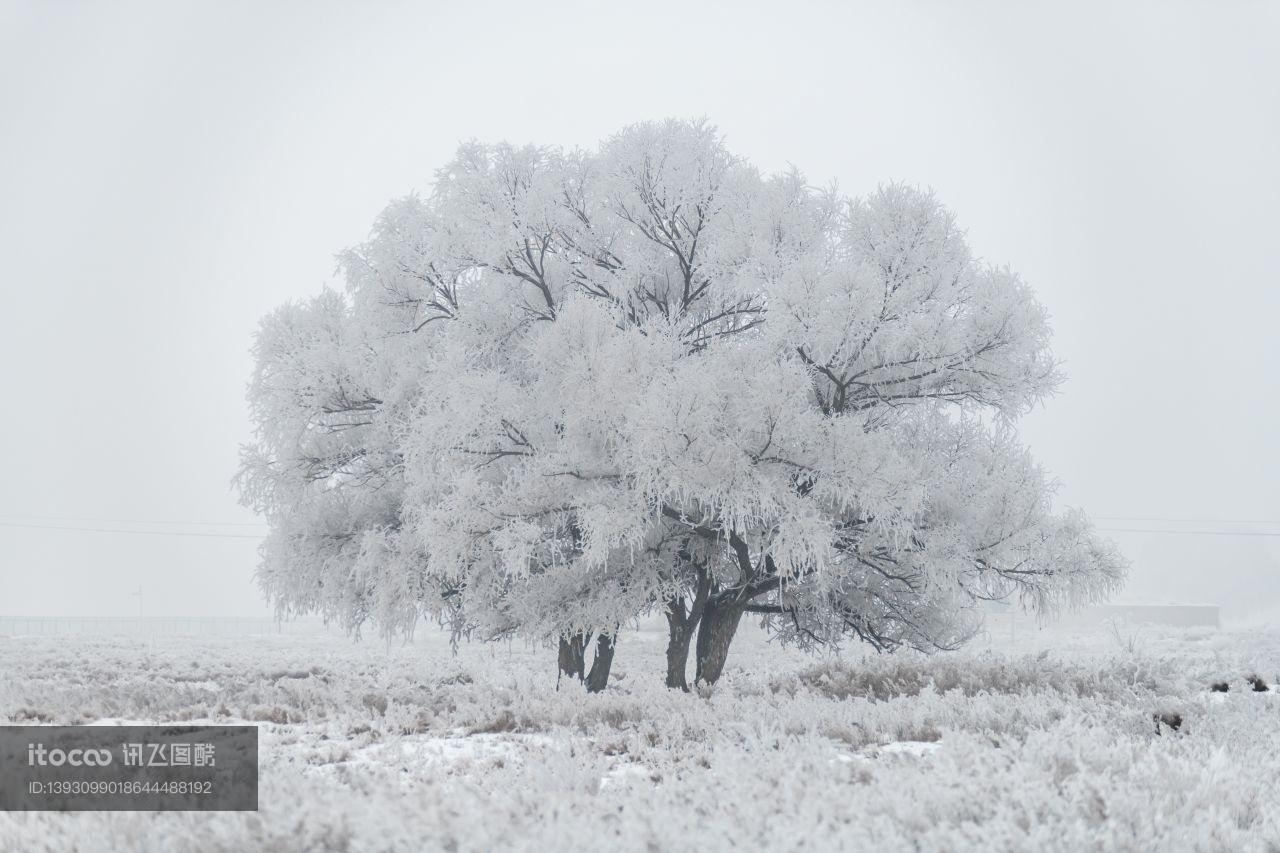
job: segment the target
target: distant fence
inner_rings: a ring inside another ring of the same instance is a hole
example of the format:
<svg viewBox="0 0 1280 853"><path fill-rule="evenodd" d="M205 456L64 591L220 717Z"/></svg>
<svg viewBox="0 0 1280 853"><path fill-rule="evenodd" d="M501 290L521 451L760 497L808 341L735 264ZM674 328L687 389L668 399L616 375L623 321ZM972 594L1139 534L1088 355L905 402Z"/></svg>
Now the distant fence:
<svg viewBox="0 0 1280 853"><path fill-rule="evenodd" d="M1080 612L1063 614L1060 621L1065 625L1095 625L1113 621L1156 624L1178 627L1204 627L1221 628L1220 606L1214 605L1161 605L1107 604L1089 607Z"/></svg>
<svg viewBox="0 0 1280 853"><path fill-rule="evenodd" d="M1220 608L1216 605L1102 605L1087 609L1084 615L1086 620L1099 622L1115 619L1138 623L1143 622L1181 627L1221 627Z"/></svg>
<svg viewBox="0 0 1280 853"><path fill-rule="evenodd" d="M1081 626L1098 625L1113 621L1156 624L1180 627L1221 627L1220 607L1216 605L1157 605L1135 604L1106 604L1088 607L1078 612L1067 612L1048 620L1044 625ZM1008 625L1008 631L1020 630L1040 626L1034 616L1023 612L1004 601L986 603L985 609L988 614L988 632L1002 631L1002 625Z"/></svg>
<svg viewBox="0 0 1280 853"><path fill-rule="evenodd" d="M95 635L172 636L234 636L279 634L290 635L323 634L340 629L325 625L321 619L310 618L282 621L269 617L29 617L0 615L0 636L72 636Z"/></svg>

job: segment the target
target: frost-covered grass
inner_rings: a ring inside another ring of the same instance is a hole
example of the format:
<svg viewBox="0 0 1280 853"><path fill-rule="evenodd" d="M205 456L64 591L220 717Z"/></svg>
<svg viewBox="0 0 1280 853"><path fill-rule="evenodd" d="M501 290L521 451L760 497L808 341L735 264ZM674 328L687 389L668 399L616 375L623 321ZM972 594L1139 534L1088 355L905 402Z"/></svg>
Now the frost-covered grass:
<svg viewBox="0 0 1280 853"><path fill-rule="evenodd" d="M622 636L609 692L589 696L576 684L555 685L553 651L519 646L464 646L456 657L438 636L420 636L413 645L354 644L342 637L164 638L154 643L122 638L0 638L0 722L255 721L261 726L261 810L256 813L164 813L0 814L0 850L238 851L827 849L908 850L1280 850L1280 692L1249 691L1244 678L1256 674L1273 684L1280 669L1280 631L1165 631L1146 629L1022 632L1015 647L997 642L946 655L808 657L775 648L748 630L734 648L725 678L709 695L672 693L661 686L663 635L644 630ZM1157 734L1157 713L1181 715L1182 728ZM1213 694L1208 685L1226 680L1232 690Z"/></svg>

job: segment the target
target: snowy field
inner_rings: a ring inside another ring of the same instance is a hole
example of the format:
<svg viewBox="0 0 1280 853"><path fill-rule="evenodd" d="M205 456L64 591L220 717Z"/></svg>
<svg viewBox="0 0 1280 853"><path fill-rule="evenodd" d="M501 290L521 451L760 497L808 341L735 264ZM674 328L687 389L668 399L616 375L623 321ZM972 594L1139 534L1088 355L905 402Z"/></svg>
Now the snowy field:
<svg viewBox="0 0 1280 853"><path fill-rule="evenodd" d="M0 637L0 721L11 723L255 722L262 728L259 813L0 813L0 851L16 851L811 850L1280 850L1280 692L1254 692L1244 679L1255 674L1274 684L1280 665L1280 629L1045 628L994 623L992 633L958 654L817 658L775 648L745 625L722 681L710 695L672 693L661 686L665 634L651 629L622 634L609 691L597 696L555 679L553 651L516 645L464 646L455 657L442 637L423 633L409 646L323 635L195 638ZM1179 714L1181 729L1158 731L1153 714ZM1219 680L1230 683L1227 693L1209 691Z"/></svg>

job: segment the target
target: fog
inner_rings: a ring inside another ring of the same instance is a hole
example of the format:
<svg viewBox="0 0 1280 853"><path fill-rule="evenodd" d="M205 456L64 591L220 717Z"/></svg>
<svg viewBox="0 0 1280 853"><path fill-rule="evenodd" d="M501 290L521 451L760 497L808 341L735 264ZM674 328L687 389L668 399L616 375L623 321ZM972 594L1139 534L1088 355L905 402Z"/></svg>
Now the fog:
<svg viewBox="0 0 1280 853"><path fill-rule="evenodd" d="M736 151L767 171L795 164L813 180L860 194L891 178L932 187L955 212L980 256L1020 271L1052 313L1056 350L1070 379L1020 426L1036 457L1061 480L1060 503L1086 508L1134 560L1133 578L1121 601L1221 603L1236 618L1280 617L1280 350L1275 331L1280 312L1280 11L1261 3L1061 4L734 4L732 13L674 3L604 4L0 3L0 242L4 263L0 339L4 407L0 423L0 613L16 615L134 615L141 601L146 614L241 615L268 613L254 584L257 520L237 503L230 481L250 429L244 399L256 319L282 301L307 297L333 278L335 252L362 239L389 198L430 188L431 176L464 138L588 146L637 119L708 116Z"/></svg>

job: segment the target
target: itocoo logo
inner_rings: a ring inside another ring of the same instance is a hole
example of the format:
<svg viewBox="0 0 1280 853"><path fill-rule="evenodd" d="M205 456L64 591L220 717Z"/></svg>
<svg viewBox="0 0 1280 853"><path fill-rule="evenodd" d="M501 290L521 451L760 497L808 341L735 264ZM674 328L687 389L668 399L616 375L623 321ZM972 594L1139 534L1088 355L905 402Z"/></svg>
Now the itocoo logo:
<svg viewBox="0 0 1280 853"><path fill-rule="evenodd" d="M67 751L60 749L46 749L42 743L32 744L28 743L28 766L104 766L112 764L112 755L109 749L74 749Z"/></svg>

